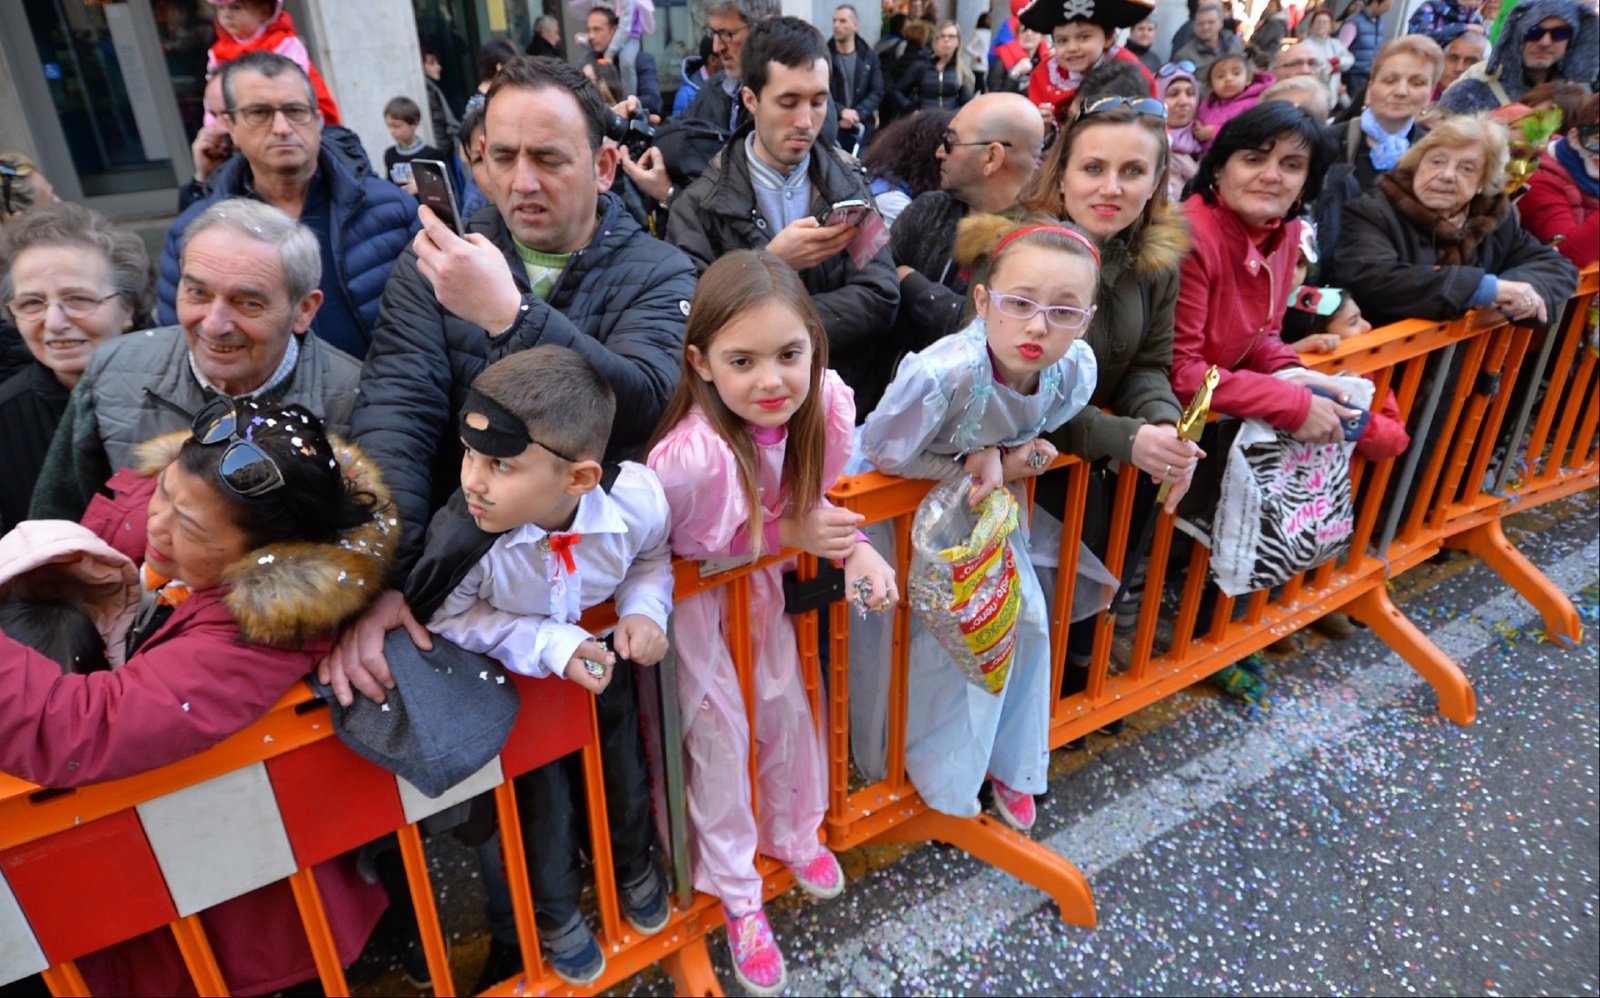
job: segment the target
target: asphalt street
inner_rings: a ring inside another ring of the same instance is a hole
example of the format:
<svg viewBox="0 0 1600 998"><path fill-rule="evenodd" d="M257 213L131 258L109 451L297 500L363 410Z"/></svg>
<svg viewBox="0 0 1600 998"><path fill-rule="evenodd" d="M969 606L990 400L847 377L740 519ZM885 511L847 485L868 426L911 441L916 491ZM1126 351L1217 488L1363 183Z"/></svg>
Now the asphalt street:
<svg viewBox="0 0 1600 998"><path fill-rule="evenodd" d="M1298 653L1273 658L1272 708L1256 712L1203 686L1142 712L1116 737L1092 736L1087 751L1057 753L1035 836L1077 864L1091 880L1100 922L1094 930L1065 925L1045 895L946 846L867 848L842 856L851 883L840 899L819 903L791 894L768 906L774 929L787 955L793 994L1593 994L1600 985L1600 842L1596 830L1600 604L1600 509L1592 493L1511 518L1507 534L1578 603L1586 619L1584 641L1574 650L1543 640L1536 614L1483 565L1466 556L1416 569L1394 586L1397 603L1465 667L1475 686L1479 719L1467 729L1439 717L1431 688L1367 631L1337 644L1302 633ZM470 987L484 950L474 863L446 841L434 856L460 984ZM651 972L616 993L669 994L671 980ZM737 993L720 931L710 938L713 958L730 993ZM406 991L392 976L366 993Z"/></svg>

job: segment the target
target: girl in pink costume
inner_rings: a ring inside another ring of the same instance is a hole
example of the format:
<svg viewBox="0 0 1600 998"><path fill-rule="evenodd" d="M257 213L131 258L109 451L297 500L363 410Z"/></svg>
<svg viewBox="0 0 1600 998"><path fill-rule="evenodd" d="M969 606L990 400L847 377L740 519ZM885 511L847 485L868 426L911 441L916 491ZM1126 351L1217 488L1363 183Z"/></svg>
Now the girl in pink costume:
<svg viewBox="0 0 1600 998"><path fill-rule="evenodd" d="M647 460L665 490L672 516L672 553L728 567L789 548L844 562L847 592L873 610L897 601L894 573L857 530L862 516L830 506L823 492L837 480L854 446L854 393L827 366L827 339L820 320L794 270L773 254L738 250L717 260L700 280L687 325L684 372ZM794 627L785 613L781 575L793 563L785 561L750 574L749 618L754 667L758 802L753 802L748 771L751 731L727 637L731 610L725 586L677 602L674 626L684 737L694 887L722 899L736 975L753 995L776 995L786 984L784 961L762 908L762 879L754 863L757 850L786 864L803 890L822 899L839 895L844 874L817 836L826 807L826 753L803 686Z"/></svg>

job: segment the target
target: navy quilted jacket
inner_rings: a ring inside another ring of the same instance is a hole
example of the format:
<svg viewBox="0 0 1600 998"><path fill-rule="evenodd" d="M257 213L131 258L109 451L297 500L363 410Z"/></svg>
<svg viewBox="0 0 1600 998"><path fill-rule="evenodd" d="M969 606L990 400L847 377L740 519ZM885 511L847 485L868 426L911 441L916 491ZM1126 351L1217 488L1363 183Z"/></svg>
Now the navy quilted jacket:
<svg viewBox="0 0 1600 998"><path fill-rule="evenodd" d="M542 344L564 345L584 355L611 384L619 401L605 460L642 460L645 446L679 380L683 362L683 334L696 282L695 267L685 254L644 232L615 195L604 194L599 201L599 224L590 243L572 255L545 303L533 295L499 210L490 205L474 215L467 226L501 248L524 300L523 318L512 329L495 336L442 308L409 247L400 256L384 296L377 332L361 373L358 402L351 421L352 436L383 470L405 525L400 561L406 571L419 553L430 516L459 486L461 446L454 424L471 382L494 360Z"/></svg>
<svg viewBox="0 0 1600 998"><path fill-rule="evenodd" d="M359 360L372 340L377 324L381 299L391 269L420 226L415 199L392 183L372 174L365 163L355 163L334 151L326 138L319 153L319 178L327 178L333 223L330 232L341 288L323 288L324 295L343 294L350 312L358 318L363 349L355 350L350 343L338 343ZM177 285L180 275L179 248L183 231L189 223L215 201L250 195L250 168L243 156L235 156L220 169L204 197L184 210L168 230L162 256L158 283L160 325L177 324L175 306Z"/></svg>

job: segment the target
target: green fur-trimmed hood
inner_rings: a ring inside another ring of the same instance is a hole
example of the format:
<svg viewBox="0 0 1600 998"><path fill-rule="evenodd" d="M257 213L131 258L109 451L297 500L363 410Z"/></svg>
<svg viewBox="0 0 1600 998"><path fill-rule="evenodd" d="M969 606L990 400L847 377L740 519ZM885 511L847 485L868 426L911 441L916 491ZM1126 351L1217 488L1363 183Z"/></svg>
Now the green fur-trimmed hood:
<svg viewBox="0 0 1600 998"><path fill-rule="evenodd" d="M254 550L224 571L224 583L231 588L224 600L245 639L253 643L293 645L334 635L343 625L364 611L380 593L399 544L402 529L380 472L359 448L330 433L327 438L346 475L379 499L370 518L332 543L272 542ZM183 431L150 439L135 451L140 474L151 478L172 462L190 433Z"/></svg>

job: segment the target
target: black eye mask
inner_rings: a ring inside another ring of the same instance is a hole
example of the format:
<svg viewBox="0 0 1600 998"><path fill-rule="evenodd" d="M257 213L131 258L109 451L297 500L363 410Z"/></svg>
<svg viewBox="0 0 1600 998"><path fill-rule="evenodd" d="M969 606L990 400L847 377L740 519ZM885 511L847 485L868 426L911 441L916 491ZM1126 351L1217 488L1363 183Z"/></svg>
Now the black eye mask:
<svg viewBox="0 0 1600 998"><path fill-rule="evenodd" d="M474 451L495 458L511 458L520 455L533 441L524 423L498 402L473 388L468 394L459 419L460 438Z"/></svg>

